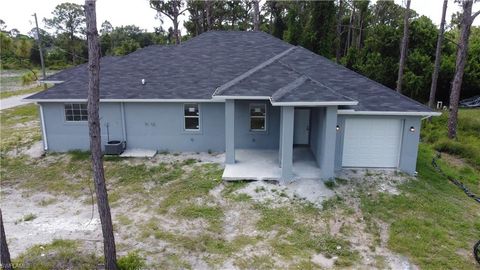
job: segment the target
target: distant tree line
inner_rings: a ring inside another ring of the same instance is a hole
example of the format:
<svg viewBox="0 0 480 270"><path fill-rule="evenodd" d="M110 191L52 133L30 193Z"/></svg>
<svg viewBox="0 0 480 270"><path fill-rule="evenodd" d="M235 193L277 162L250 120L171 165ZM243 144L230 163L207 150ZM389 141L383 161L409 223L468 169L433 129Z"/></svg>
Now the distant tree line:
<svg viewBox="0 0 480 270"><path fill-rule="evenodd" d="M299 45L335 61L395 90L399 68L400 48L403 35L405 8L390 1L378 1L374 3L367 1L338 0L336 1L265 1L259 10L257 28L294 45ZM149 32L134 25L113 27L108 21L102 23L100 29L100 46L102 55L124 55L143 47L155 44L176 44L210 30L253 30L255 26L255 11L259 1L222 1L184 0L152 1L146 3L157 12L159 21L170 20L174 26L166 30L161 27L156 27L154 32ZM85 32L85 14L81 5L69 3L62 3L55 8L50 18L43 18L47 29L40 29L47 67L54 69L86 62L88 56L87 52ZM437 42L438 28L428 17L418 15L413 9L409 14L408 47L401 85L402 93L423 103L428 101L435 59L435 50ZM14 29L8 30L3 22L0 37L2 48L1 60L4 68L22 68L28 65L39 65L39 53L34 38L34 30L24 36ZM436 93L437 99L448 103L455 64L461 14L455 14L446 25L445 36L441 51L441 59ZM461 98L469 97L480 93L480 28L472 26L469 42L469 50L462 87ZM182 37L178 18L183 14L187 15L183 25L186 32Z"/></svg>
<svg viewBox="0 0 480 270"><path fill-rule="evenodd" d="M399 66L400 48L403 35L405 8L390 1L378 1L374 3L369 1L339 0L335 1L266 1L261 8L259 29L294 45L299 45L338 62L343 65L391 88L396 89ZM189 10L189 15L184 24L187 34L180 39L185 40L210 30L254 30L254 5L257 1L184 1L174 0L162 2L153 0L149 3L163 3L154 7L161 14L169 14L165 19L171 19L172 11ZM401 85L402 93L423 103L428 102L433 73L438 32L438 28L427 16L420 16L412 9L408 14L408 46ZM442 58L439 71L436 95L438 100L448 103L452 80L455 70L457 44L461 14L455 14L447 24L444 41L441 50ZM469 53L461 92L462 98L480 94L480 27L472 27L469 43ZM438 13L442 11L439 6Z"/></svg>

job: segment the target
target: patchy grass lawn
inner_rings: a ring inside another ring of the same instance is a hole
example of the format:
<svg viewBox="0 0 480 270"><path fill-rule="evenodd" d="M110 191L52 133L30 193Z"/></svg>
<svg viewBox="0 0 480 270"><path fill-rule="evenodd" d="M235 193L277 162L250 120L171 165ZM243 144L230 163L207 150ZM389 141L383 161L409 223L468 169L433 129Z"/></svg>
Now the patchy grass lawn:
<svg viewBox="0 0 480 270"><path fill-rule="evenodd" d="M25 105L3 110L0 111L0 126L1 124L0 133L0 151L1 155L5 155L9 151L28 146L41 139L40 126L39 122L38 109L37 105L33 104Z"/></svg>
<svg viewBox="0 0 480 270"><path fill-rule="evenodd" d="M29 87L27 86L26 88L14 91L1 91L0 94L0 99L3 99L19 95L27 94L31 94L44 90L44 86L42 85L36 85L38 86Z"/></svg>
<svg viewBox="0 0 480 270"><path fill-rule="evenodd" d="M199 156L181 160L175 153L160 155L152 159L125 159L106 157L104 161L118 253L123 269L133 266L173 269L220 268L225 269L317 269L322 267L353 268L399 268L410 262L427 269L448 268L475 269L470 249L480 234L480 207L432 169L430 162L435 145L423 143L420 148L417 179L411 179L401 174L390 176L373 171L357 172L358 178L339 178L327 185L337 194L323 203L322 209L299 198L287 196L281 186L263 183L254 190L258 193L267 193L273 199L261 202L243 190L255 183L243 182L225 183L221 181L222 168L217 164L201 160ZM73 268L95 268L102 255L101 230L96 209L91 213L92 187L89 153L75 151L64 154L49 154L41 158L1 155L2 202L7 236L16 263L30 269ZM2 152L19 147L27 147L40 138L39 128L26 127L17 123L30 123L38 117L35 105L27 105L2 112L2 130L8 127L7 133L2 133ZM447 173L459 177L477 193L480 189L478 179L480 174L468 157L445 156L440 163ZM30 243L26 248L18 249L26 240ZM51 242L45 239L63 238ZM18 140L13 138L21 135L25 136ZM384 189L385 182L392 186ZM464 128L465 135L470 128Z"/></svg>
<svg viewBox="0 0 480 270"><path fill-rule="evenodd" d="M459 189L433 169L431 162L436 150L443 152L443 158L438 161L442 169L449 175L461 180L476 194L480 194L480 118L480 109L462 109L459 113L458 139L454 141L448 140L446 136L447 115L435 118L430 124L425 120L422 135L423 142L420 146L417 168L419 174L418 181L411 181L401 186L401 195L393 196L382 193L369 196L365 194L362 197L362 210L367 218L375 218L391 224L389 235L388 246L398 253L406 255L422 268L433 269L477 269L477 265L472 255L472 248L475 242L480 240L480 205L466 195Z"/></svg>
<svg viewBox="0 0 480 270"><path fill-rule="evenodd" d="M459 109L458 121L457 138L456 140L449 140L447 136L447 129L448 113L444 112L441 117L434 117L430 123L428 121L424 121L424 125L422 128L422 140L426 143L432 145L435 150L442 152L451 154L463 159L478 170L480 170L480 109Z"/></svg>
<svg viewBox="0 0 480 270"><path fill-rule="evenodd" d="M9 97L23 94L27 94L37 92L43 90L43 85L41 85L37 82L33 82L28 85L24 85L22 80L22 76L27 73L31 73L31 70L8 70L0 69L0 99L8 98ZM59 71L47 70L47 76L48 76ZM41 79L41 71L37 71L37 76Z"/></svg>

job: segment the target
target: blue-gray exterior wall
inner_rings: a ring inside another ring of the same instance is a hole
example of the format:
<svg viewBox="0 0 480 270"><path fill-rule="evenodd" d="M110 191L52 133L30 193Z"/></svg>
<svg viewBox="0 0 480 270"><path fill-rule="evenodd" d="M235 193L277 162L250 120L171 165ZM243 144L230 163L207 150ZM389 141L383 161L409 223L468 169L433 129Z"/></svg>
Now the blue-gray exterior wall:
<svg viewBox="0 0 480 270"><path fill-rule="evenodd" d="M280 107L273 107L268 100L235 100L235 149L279 149L280 124ZM250 131L250 115L249 106L253 103L266 104L266 131Z"/></svg>
<svg viewBox="0 0 480 270"><path fill-rule="evenodd" d="M183 103L124 103L125 126L123 124L121 103L101 103L100 109L102 145L107 142L107 123L109 140L124 140L123 127L127 138L127 146L131 148L143 148L173 151L225 151L226 143L225 139L226 133L225 103L208 103L200 103L200 132L186 132L183 127ZM398 169L411 174L415 173L418 149L421 120L420 116L397 116L339 115L335 122L340 126L340 130L335 132L336 138L327 142L326 129L327 118L326 107L312 108L311 121L310 147L317 161L318 166L324 170L326 159L334 159L334 167L339 170L342 166L344 124L347 117L376 118L380 117L395 119L400 119L404 120L400 157ZM234 141L235 148L269 149L278 149L280 144L280 107L273 107L267 100L235 100L234 105ZM49 151L63 152L76 149L89 150L88 122L65 122L64 104L44 102L42 104L44 122ZM263 103L267 104L267 132L250 132L249 103ZM335 146L335 153L333 157L325 151L325 145L333 142ZM415 127L415 132L409 132L411 126Z"/></svg>
<svg viewBox="0 0 480 270"><path fill-rule="evenodd" d="M416 165L417 161L419 140L420 136L421 120L421 116L379 116L357 115L338 115L337 124L340 128L336 133L337 135L335 148L335 169L341 169L342 167L343 146L345 125L345 118L370 118L374 119L376 118L399 119L403 121L403 125L401 147L398 169L409 174L414 174L416 170ZM414 132L409 131L411 127L415 128Z"/></svg>
<svg viewBox="0 0 480 270"><path fill-rule="evenodd" d="M319 107L311 109L310 132L310 148L316 160L318 166L320 167L322 155L321 154L322 144L324 133L324 122L323 120L325 116L325 107Z"/></svg>
<svg viewBox="0 0 480 270"><path fill-rule="evenodd" d="M189 132L184 130L183 103L124 103L125 123L125 128L127 139L127 146L131 148L142 148L173 151L216 151L223 152L225 148L225 110L224 103L212 103L200 103L200 132ZM64 103L42 103L49 151L62 152L76 149L83 150L89 150L88 122L65 122ZM123 140L121 103L101 103L100 109L102 145L107 142L107 132L106 125L108 122L110 140Z"/></svg>
<svg viewBox="0 0 480 270"><path fill-rule="evenodd" d="M125 103L125 115L127 139L127 146L131 148L145 148L149 149L153 148L162 151L219 151L223 152L225 149L225 110L224 103L199 103L200 117L200 131L185 131L184 126L184 103Z"/></svg>
<svg viewBox="0 0 480 270"><path fill-rule="evenodd" d="M89 150L89 143L88 122L69 122L65 121L64 103L42 103L43 114L44 118L45 131L47 136L48 148L49 151L63 152L71 150ZM101 130L102 146L107 140L107 122L108 124L108 129L111 140L122 140L122 123L119 103L107 103L100 106Z"/></svg>
<svg viewBox="0 0 480 270"><path fill-rule="evenodd" d="M421 117L404 117L404 127L403 131L401 152L400 154L399 169L404 172L411 174L414 174L416 171L416 166L418 154L418 149L420 136L421 122ZM414 127L415 131L411 132L409 128Z"/></svg>
<svg viewBox="0 0 480 270"><path fill-rule="evenodd" d="M280 124L280 133L281 131L279 154L279 158L281 169L281 180L284 184L293 179L293 139L294 129L294 107L284 106L281 107Z"/></svg>
<svg viewBox="0 0 480 270"><path fill-rule="evenodd" d="M225 163L230 164L235 163L235 100L226 100L225 105L225 125L226 129L225 134L225 141L226 145L225 152Z"/></svg>
<svg viewBox="0 0 480 270"><path fill-rule="evenodd" d="M337 107L320 107L318 108L312 108L311 119L310 148L316 160L318 167L321 168L321 179L329 179L334 177L336 146L336 139L335 128L337 121Z"/></svg>

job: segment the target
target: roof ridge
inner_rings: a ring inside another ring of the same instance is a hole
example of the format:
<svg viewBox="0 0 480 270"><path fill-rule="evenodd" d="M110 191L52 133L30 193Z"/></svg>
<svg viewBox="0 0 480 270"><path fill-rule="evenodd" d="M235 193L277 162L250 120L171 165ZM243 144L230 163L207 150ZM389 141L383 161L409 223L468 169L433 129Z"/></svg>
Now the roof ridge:
<svg viewBox="0 0 480 270"><path fill-rule="evenodd" d="M263 62L238 76L220 86L214 91L213 96L220 94L229 88L234 85L253 74L258 71L268 66L282 57L286 55L290 52L296 48L296 46L293 46L279 54L275 55L272 57Z"/></svg>
<svg viewBox="0 0 480 270"><path fill-rule="evenodd" d="M293 90L297 88L301 85L304 84L307 79L309 79L308 76L304 75L301 75L301 76L288 84L280 88L272 94L271 99L274 100L280 99L282 97L289 93Z"/></svg>
<svg viewBox="0 0 480 270"><path fill-rule="evenodd" d="M302 75L303 76L305 76L314 83L326 88L328 90L334 94L340 96L345 97L343 98L349 99L353 101L357 101L356 100L350 97L343 94L339 93L333 89L326 85L320 82L301 72L290 66L290 65L279 60L278 62L283 65L295 72Z"/></svg>

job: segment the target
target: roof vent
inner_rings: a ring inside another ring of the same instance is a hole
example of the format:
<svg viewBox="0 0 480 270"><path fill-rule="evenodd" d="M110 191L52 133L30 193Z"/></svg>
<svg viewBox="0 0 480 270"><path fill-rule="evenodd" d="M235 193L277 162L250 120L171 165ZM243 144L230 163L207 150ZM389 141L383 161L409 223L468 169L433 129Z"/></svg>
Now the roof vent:
<svg viewBox="0 0 480 270"><path fill-rule="evenodd" d="M141 82L142 85L145 85L146 83L145 79L142 79Z"/></svg>

